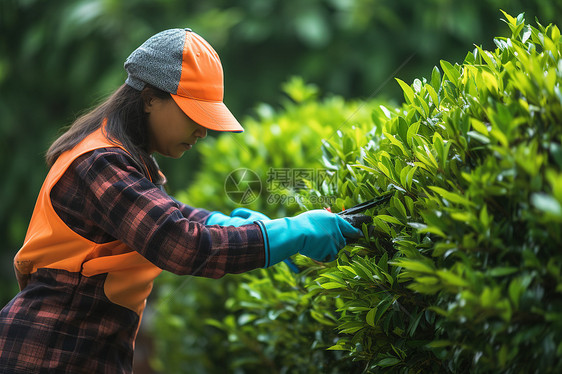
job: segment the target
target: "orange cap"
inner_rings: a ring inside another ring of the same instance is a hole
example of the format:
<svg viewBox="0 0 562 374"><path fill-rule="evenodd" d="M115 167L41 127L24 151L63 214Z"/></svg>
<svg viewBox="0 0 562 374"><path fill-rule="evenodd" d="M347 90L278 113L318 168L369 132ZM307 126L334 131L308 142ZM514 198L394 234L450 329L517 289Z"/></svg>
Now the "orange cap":
<svg viewBox="0 0 562 374"><path fill-rule="evenodd" d="M186 115L199 124L211 130L222 131L243 132L242 127L223 102L224 93L223 70L218 54L202 37L188 29L173 29L164 31L153 36L131 54L125 63L125 68L129 74L126 83L135 88L141 90L147 83L170 93L173 99Z"/></svg>

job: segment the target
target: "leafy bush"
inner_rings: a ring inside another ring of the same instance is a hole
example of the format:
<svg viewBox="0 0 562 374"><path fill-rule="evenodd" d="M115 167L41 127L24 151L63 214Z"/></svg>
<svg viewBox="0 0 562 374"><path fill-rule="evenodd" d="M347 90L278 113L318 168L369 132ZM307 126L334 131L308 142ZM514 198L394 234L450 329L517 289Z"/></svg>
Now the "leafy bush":
<svg viewBox="0 0 562 374"><path fill-rule="evenodd" d="M401 81L406 103L400 110L380 110L373 116L382 139L376 148L367 152L345 178L364 194L396 191L388 205L372 214L374 230L363 244L342 255L336 265L320 274L317 280L322 293L344 301L337 327L344 336L331 348L348 351L351 357L363 360L370 369L392 367L397 370L496 372L559 372L562 366L562 317L560 313L562 284L560 274L562 239L559 228L562 221L562 150L562 97L560 89L562 70L560 31L556 26L534 28L525 24L522 14L517 19L505 14L512 37L494 39L498 49L492 52L476 47L460 66L441 61L442 74L436 67L430 79L416 80L410 86ZM343 165L349 161L336 158Z"/></svg>
<svg viewBox="0 0 562 374"><path fill-rule="evenodd" d="M406 101L401 107L381 106L373 112L371 125L346 126L322 144L324 166L334 171L337 179L310 182L308 191L300 191L303 209L324 207L312 197L338 195L332 207L333 212L384 193L394 194L389 203L368 212L374 218L371 227L363 226L365 238L341 252L337 261L323 265L299 256L294 259L303 271L292 275L284 265L247 274L225 305L231 314L207 322L224 330L229 342L227 348L240 360L229 364L243 372L257 372L265 367L277 372L457 372L556 373L562 370L562 281L561 277L562 219L562 44L558 26L526 25L522 14L516 18L504 13L511 37L494 39L497 48L492 52L477 46L459 66L442 60L429 79L417 79L410 85L398 79Z"/></svg>

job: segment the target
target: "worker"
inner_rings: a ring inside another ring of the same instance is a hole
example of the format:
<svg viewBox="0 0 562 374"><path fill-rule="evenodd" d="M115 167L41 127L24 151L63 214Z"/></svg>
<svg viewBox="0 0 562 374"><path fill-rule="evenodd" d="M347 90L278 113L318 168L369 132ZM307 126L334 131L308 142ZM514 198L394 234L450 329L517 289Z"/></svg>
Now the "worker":
<svg viewBox="0 0 562 374"><path fill-rule="evenodd" d="M176 159L206 136L208 131L243 132L242 127L223 102L223 70L217 53L202 37L189 29L171 29L153 35L125 60L126 82L104 102L76 120L50 147L46 154L46 162L50 169L39 194L23 245L15 256L14 265L20 291L0 312L0 373L131 373L135 340L144 308L155 278L164 270L177 274L218 278L228 273L239 273L274 265L297 253L319 261L332 261L349 238L358 238L362 233L339 216L323 210L310 210L294 217L271 219L261 213L242 208L234 210L230 215L188 206L169 196L162 188L165 180L153 157L154 152Z"/></svg>

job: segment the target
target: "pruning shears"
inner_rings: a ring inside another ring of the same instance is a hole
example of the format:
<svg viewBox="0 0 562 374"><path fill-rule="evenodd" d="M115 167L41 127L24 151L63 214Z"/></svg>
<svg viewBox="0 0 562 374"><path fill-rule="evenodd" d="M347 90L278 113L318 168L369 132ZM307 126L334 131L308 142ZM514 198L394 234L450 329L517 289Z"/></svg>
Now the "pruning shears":
<svg viewBox="0 0 562 374"><path fill-rule="evenodd" d="M337 213L339 215L353 226L356 228L361 228L363 223L372 223L372 217L361 213L378 205L382 204L388 201L393 195L393 193L388 193L372 199L349 208Z"/></svg>
<svg viewBox="0 0 562 374"><path fill-rule="evenodd" d="M372 217L361 213L365 211L376 206L384 203L388 201L395 193L387 193L377 197L344 210L336 214L340 216L349 223L356 228L361 229L363 224L372 223ZM288 266L292 272L296 273L300 273L300 269L294 264L294 262L289 258L284 261Z"/></svg>

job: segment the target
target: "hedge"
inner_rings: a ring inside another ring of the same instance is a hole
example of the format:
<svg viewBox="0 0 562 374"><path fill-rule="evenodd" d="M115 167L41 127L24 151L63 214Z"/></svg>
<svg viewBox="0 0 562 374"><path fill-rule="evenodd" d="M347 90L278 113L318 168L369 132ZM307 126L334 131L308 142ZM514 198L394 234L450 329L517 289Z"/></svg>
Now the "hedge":
<svg viewBox="0 0 562 374"><path fill-rule="evenodd" d="M493 52L478 47L467 55L462 66L441 61L441 71L434 69L430 79L415 80L411 86L399 80L406 102L399 110L381 110L373 116L382 141L357 162L346 177L348 181L368 181L355 184L355 189L373 194L385 191L396 191L389 205L372 214L374 230L362 246L357 246L342 256L336 265L319 275L316 281L323 293L343 301L337 327L344 336L331 349L341 349L364 361L369 369L392 367L395 371L560 372L562 345L561 283L560 272L562 240L560 225L562 221L561 94L562 69L560 33L556 25L529 27L521 15L516 18L504 13L512 37L494 39L497 47ZM337 160L346 164L351 160Z"/></svg>
<svg viewBox="0 0 562 374"><path fill-rule="evenodd" d="M326 207L317 197L337 197L329 207L335 212L386 192L394 195L388 203L367 213L373 217L372 225L364 225L365 238L341 251L338 260L325 265L297 255L295 261L302 271L293 274L284 264L238 277L224 306L230 314L207 320L208 326L223 331L224 351L232 372L260 372L264 367L271 372L311 373L348 372L389 372L556 373L562 371L562 281L561 277L562 249L562 67L560 31L556 25L527 25L522 14L516 17L503 13L511 36L494 38L496 49L490 52L476 45L461 65L441 61L428 78L414 80L411 85L398 79L406 101L400 106L388 104L378 106L368 120L349 121L326 133L321 149L325 169L331 171L333 178L309 181L306 189L298 191L301 210ZM226 156L235 149L233 140L224 150ZM204 353L215 361L212 349ZM180 302L169 299L162 306Z"/></svg>

